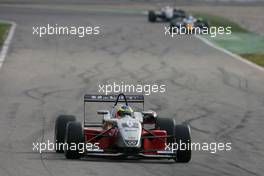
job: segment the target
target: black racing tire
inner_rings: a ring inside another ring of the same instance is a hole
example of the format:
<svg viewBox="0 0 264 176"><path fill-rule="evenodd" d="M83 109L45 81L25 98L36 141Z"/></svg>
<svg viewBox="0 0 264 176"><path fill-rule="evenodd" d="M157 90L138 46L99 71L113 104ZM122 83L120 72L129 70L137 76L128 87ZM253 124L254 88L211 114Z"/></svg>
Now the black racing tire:
<svg viewBox="0 0 264 176"><path fill-rule="evenodd" d="M148 16L149 23L150 22L156 22L156 15L154 11L149 11Z"/></svg>
<svg viewBox="0 0 264 176"><path fill-rule="evenodd" d="M170 31L170 35L172 35L175 31L175 27L174 23L171 22L169 28L170 26L170 30L168 31Z"/></svg>
<svg viewBox="0 0 264 176"><path fill-rule="evenodd" d="M63 144L64 144L65 137L65 133L67 124L68 123L72 121L76 121L76 120L75 116L69 115L61 115L57 117L55 124L54 138L55 142L54 142L56 145L57 146L55 150L58 153L63 153L64 151L62 145Z"/></svg>
<svg viewBox="0 0 264 176"><path fill-rule="evenodd" d="M175 160L176 162L185 163L189 162L191 159L191 138L190 129L188 125L176 125L175 128L175 139L178 146L178 149L176 153L176 157ZM186 147L181 150L180 149L180 145L183 145L181 144L185 144Z"/></svg>
<svg viewBox="0 0 264 176"><path fill-rule="evenodd" d="M208 28L209 30L209 23L206 21L204 21L204 26Z"/></svg>
<svg viewBox="0 0 264 176"><path fill-rule="evenodd" d="M167 138L167 144L171 144L174 143L174 139L175 129L176 124L175 119L165 118L157 118L156 121L156 128L161 129L159 130L164 130L166 131L168 136L172 136L169 138Z"/></svg>
<svg viewBox="0 0 264 176"><path fill-rule="evenodd" d="M198 20L196 23L198 27L202 28L206 27L204 28L208 28L209 31L209 23L206 21L202 20Z"/></svg>
<svg viewBox="0 0 264 176"><path fill-rule="evenodd" d="M82 147L85 145L84 142L84 137L83 132L82 125L80 122L74 121L73 122L69 122L66 127L65 142L67 145L67 146L64 150L65 157L68 159L79 159L82 155L83 151L80 151L78 147L82 143L83 146Z"/></svg>

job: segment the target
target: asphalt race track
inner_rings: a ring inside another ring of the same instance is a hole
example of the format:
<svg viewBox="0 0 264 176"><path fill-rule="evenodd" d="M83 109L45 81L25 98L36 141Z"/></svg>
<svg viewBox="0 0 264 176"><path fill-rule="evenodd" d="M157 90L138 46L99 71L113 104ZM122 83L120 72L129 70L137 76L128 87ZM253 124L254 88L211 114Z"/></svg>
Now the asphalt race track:
<svg viewBox="0 0 264 176"><path fill-rule="evenodd" d="M149 176L157 175L164 176L176 175L180 176L193 175L199 176L212 175L216 176L229 175L249 176L254 175L263 175L264 142L264 72L258 70L235 59L230 56L207 45L193 36L182 36L171 38L164 35L164 23L149 24L145 16L128 14L87 12L11 7L0 6L0 18L17 22L17 28L5 62L0 71L0 176L7 176L101 176L128 176L132 175ZM51 151L40 154L32 149L32 142L53 140L54 126L54 121L59 114L73 114L82 120L82 98L85 93L97 93L99 84L111 83L114 81L135 84L139 81L149 83L165 83L167 89L166 93L146 96L146 107L155 110L165 117L176 118L177 122L184 122L190 124L192 131L192 139L196 142L232 142L232 150L228 152L222 151L212 154L207 151L193 151L192 161L187 164L178 164L171 161L94 159L86 158L78 161L66 160L63 155ZM82 38L69 38L65 36L51 36L40 38L31 34L33 25L46 25L47 23L66 25L98 25L102 27L101 35Z"/></svg>

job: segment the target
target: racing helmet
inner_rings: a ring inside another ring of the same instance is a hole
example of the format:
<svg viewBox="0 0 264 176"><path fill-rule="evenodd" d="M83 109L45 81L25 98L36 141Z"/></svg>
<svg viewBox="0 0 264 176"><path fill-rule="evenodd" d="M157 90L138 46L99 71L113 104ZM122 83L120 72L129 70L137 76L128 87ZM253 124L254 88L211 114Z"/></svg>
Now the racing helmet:
<svg viewBox="0 0 264 176"><path fill-rule="evenodd" d="M131 107L127 105L121 105L117 107L116 116L117 117L121 117L121 118L126 116L127 115L132 116L133 111Z"/></svg>
<svg viewBox="0 0 264 176"><path fill-rule="evenodd" d="M194 20L194 18L191 14L189 17L189 20Z"/></svg>

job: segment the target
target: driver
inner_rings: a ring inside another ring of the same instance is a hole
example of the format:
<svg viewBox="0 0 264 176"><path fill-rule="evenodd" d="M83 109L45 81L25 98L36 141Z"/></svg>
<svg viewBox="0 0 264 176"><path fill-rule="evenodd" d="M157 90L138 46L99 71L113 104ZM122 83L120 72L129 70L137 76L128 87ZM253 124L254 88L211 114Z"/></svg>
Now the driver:
<svg viewBox="0 0 264 176"><path fill-rule="evenodd" d="M127 115L132 117L133 110L130 106L126 105L118 105L114 107L112 111L112 118L117 118L119 119L125 117ZM107 130L111 128L112 126L112 122L108 122L107 121L103 122L103 129Z"/></svg>
<svg viewBox="0 0 264 176"><path fill-rule="evenodd" d="M172 7L168 6L166 6L166 7L162 9L162 12L166 15L164 16L168 19L172 19L174 14L174 9Z"/></svg>
<svg viewBox="0 0 264 176"><path fill-rule="evenodd" d="M133 111L131 107L127 105L121 105L116 107L116 111L115 118L122 118L126 116L127 115L132 116Z"/></svg>
<svg viewBox="0 0 264 176"><path fill-rule="evenodd" d="M196 22L196 19L191 15L186 18L182 20L184 21L182 22L188 23L192 23Z"/></svg>

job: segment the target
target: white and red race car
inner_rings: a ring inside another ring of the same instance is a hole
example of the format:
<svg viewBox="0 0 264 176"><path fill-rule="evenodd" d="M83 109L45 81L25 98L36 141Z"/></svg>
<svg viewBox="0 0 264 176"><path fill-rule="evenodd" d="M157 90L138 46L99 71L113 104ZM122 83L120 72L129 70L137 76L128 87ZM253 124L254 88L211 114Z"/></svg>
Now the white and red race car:
<svg viewBox="0 0 264 176"><path fill-rule="evenodd" d="M161 118L157 116L156 112L150 110L148 111L144 111L144 95L128 95L121 94L117 95L84 95L84 123L78 122L74 116L62 115L57 118L55 126L55 141L57 146L64 146L62 147L57 147L56 152L61 153L65 152L65 157L69 159L78 159L84 156L92 157L118 157L129 158L131 157L149 159L172 159L178 162L189 162L191 158L191 149L186 148L182 150L179 148L172 147L181 143L187 145L191 143L190 128L186 125L176 124L174 119L166 118ZM96 113L103 116L100 123L95 123L87 122L85 107L88 102L114 102L114 107L110 110L100 110ZM132 108L127 103L142 103L143 110L140 112L129 111L120 116L117 113L120 106Z"/></svg>

